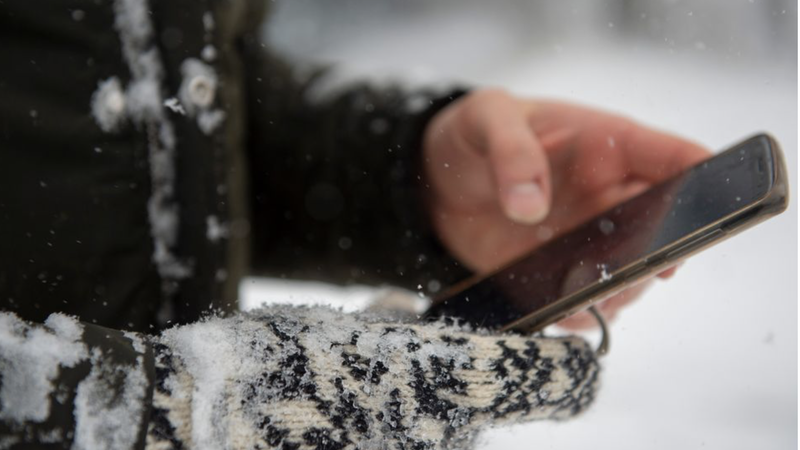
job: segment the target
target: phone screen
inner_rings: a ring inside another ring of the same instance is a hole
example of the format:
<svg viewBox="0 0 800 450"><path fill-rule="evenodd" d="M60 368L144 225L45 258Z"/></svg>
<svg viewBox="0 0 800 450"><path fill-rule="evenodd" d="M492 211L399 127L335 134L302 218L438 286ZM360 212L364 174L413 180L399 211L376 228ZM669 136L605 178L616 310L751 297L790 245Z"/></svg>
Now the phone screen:
<svg viewBox="0 0 800 450"><path fill-rule="evenodd" d="M774 171L768 137L760 136L749 140L706 161L660 184L581 225L573 231L556 238L490 276L455 293L447 293L435 303L429 312L431 316L449 315L459 317L475 325L488 328L500 328L573 294L591 284L611 282L618 270L647 262L649 257L680 242L683 238L716 223L767 195L771 187Z"/></svg>

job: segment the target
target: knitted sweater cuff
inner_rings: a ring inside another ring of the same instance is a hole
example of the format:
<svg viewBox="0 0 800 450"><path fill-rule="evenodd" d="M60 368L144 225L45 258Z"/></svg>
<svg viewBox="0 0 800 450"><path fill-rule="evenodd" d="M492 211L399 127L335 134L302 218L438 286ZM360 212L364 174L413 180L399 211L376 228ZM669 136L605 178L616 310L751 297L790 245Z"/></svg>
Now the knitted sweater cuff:
<svg viewBox="0 0 800 450"><path fill-rule="evenodd" d="M156 356L156 383L153 412L148 430L147 449L189 448L224 448L347 449L370 448L435 449L469 448L480 430L488 426L542 419L565 419L582 411L594 398L599 368L593 352L581 339L487 335L441 322L425 324L399 322L368 315L354 316L323 308L274 307L226 319L217 319L167 330L154 345Z"/></svg>

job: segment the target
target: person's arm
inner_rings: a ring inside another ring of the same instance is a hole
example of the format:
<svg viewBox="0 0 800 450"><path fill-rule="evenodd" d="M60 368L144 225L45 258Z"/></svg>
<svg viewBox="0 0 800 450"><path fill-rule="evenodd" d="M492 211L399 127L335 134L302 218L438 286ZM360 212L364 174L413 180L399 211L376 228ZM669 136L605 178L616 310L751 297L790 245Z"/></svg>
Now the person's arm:
<svg viewBox="0 0 800 450"><path fill-rule="evenodd" d="M257 271L293 278L313 278L336 282L389 283L414 289L419 285L427 289L430 282L444 286L467 276L470 272L460 266L441 245L432 228L423 199L421 144L424 128L435 113L464 93L460 89L449 92L407 91L397 88L372 88L364 84L357 84L321 99L316 91L329 80L325 70L301 80L290 66L261 42L257 24L259 14L255 13L252 28L242 39L242 51L245 56L246 96L249 103L248 129L255 267Z"/></svg>
<svg viewBox="0 0 800 450"><path fill-rule="evenodd" d="M464 265L480 274L490 273L627 199L709 157L711 153L700 145L609 112L567 103L521 98L497 89L476 90L450 105L433 119L425 134L425 175L431 187L429 199L434 226L445 245ZM601 302L597 307L609 319L641 292L639 287L629 289ZM597 323L587 311L565 319L562 325L583 326ZM667 279L675 271L671 268L658 276Z"/></svg>
<svg viewBox="0 0 800 450"><path fill-rule="evenodd" d="M25 322L12 312L0 312L0 449L35 448L127 449L144 447L146 427L151 415L152 385L156 374L152 349L143 336L79 322L72 317L59 313L51 314L43 324Z"/></svg>
<svg viewBox="0 0 800 450"><path fill-rule="evenodd" d="M212 319L167 330L161 336L145 338L79 323L68 316L52 315L44 325L27 324L12 313L0 314L0 449L51 443L54 448L145 448L149 449L202 448L402 448L425 449L468 448L479 431L487 426L542 419L564 419L583 411L594 398L599 368L593 352L578 338L554 338L480 334L446 322L421 324L368 315L347 315L325 308L271 307L225 319Z"/></svg>

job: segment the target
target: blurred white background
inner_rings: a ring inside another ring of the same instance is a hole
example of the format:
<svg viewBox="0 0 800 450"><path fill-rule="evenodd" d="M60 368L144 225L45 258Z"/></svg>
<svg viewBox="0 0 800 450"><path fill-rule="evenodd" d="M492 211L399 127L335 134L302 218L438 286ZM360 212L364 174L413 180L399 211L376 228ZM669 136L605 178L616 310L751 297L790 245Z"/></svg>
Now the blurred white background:
<svg viewBox="0 0 800 450"><path fill-rule="evenodd" d="M783 146L790 173L792 201L788 212L689 260L674 279L656 284L639 302L626 310L612 326L612 353L603 359L602 389L594 406L585 415L568 422L527 424L488 432L480 448L505 450L534 448L707 449L797 448L797 121L797 3L789 0L720 0L688 1L578 0L539 2L519 0L352 0L346 1L294 0L278 2L265 39L298 62L336 63L342 79L364 76L416 83L462 82L472 86L501 86L524 96L560 98L612 110L719 150L755 132L768 130ZM349 301L349 308L359 307L372 292L367 289L343 290L319 285L250 278L241 285L244 308L266 301L321 302Z"/></svg>

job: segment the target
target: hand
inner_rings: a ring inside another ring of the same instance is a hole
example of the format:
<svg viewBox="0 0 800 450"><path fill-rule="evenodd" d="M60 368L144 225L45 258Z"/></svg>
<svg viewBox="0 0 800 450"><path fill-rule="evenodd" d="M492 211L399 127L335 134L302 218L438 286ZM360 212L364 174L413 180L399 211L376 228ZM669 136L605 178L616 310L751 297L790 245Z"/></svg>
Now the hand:
<svg viewBox="0 0 800 450"><path fill-rule="evenodd" d="M432 120L424 135L425 181L431 190L428 200L434 227L446 247L467 267L478 273L487 273L539 246L553 237L582 223L597 214L641 192L650 186L708 157L710 153L700 146L670 135L646 128L627 119L604 112L562 103L519 99L496 89L475 92L449 105ZM642 289L637 286L606 301L600 309L612 316L619 307L629 302ZM579 316L563 322L568 325L583 325Z"/></svg>

